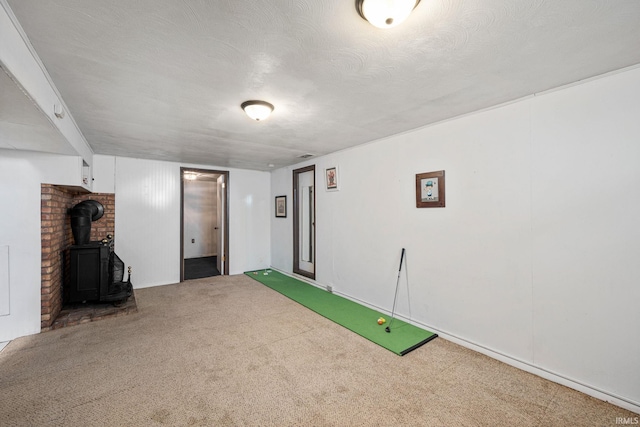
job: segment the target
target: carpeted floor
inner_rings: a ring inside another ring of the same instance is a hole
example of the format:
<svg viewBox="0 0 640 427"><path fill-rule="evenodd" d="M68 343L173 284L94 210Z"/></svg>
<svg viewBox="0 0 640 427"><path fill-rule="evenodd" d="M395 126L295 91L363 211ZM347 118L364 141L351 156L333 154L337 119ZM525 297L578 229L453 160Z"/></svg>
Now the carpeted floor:
<svg viewBox="0 0 640 427"><path fill-rule="evenodd" d="M289 426L607 426L616 424L616 417L635 417L635 414L519 370L439 338L401 358L245 276L237 275L195 280L180 284L135 290L139 313L56 330L14 340L0 354L0 424L4 426Z"/></svg>
<svg viewBox="0 0 640 427"><path fill-rule="evenodd" d="M221 275L217 268L217 256L213 256L211 257L205 257L185 259L184 262L184 279L187 280L197 279Z"/></svg>
<svg viewBox="0 0 640 427"><path fill-rule="evenodd" d="M311 310L373 342L399 355L404 355L438 337L438 335L432 332L405 322L399 319L395 319L384 325L379 324L378 320L386 314L353 301L274 270L268 269L244 273L249 277L301 304ZM391 328L386 333L386 327Z"/></svg>

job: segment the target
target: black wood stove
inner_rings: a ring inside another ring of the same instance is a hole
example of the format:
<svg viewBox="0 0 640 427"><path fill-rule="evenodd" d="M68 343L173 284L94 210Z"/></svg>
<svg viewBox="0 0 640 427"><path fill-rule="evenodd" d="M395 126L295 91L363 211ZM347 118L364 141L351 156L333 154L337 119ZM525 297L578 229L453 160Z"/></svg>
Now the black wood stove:
<svg viewBox="0 0 640 427"><path fill-rule="evenodd" d="M91 222L100 219L104 212L104 208L98 201L90 200L80 203L71 210L71 226L76 244L70 247L68 252L69 260L69 273L67 277L67 284L64 288L64 299L66 303L90 302L89 301L118 303L123 302L132 295L131 272L131 267L128 268L128 277L124 282L124 264L114 251L113 239L111 235L100 241L90 241L90 234Z"/></svg>
<svg viewBox="0 0 640 427"><path fill-rule="evenodd" d="M71 303L88 301L111 302L124 302L132 293L132 285L130 280L131 268L129 267L127 280L124 282L124 264L114 251L112 239L105 239L101 241L91 242L81 245L74 245L69 248L70 263L69 282L67 297L67 302Z"/></svg>

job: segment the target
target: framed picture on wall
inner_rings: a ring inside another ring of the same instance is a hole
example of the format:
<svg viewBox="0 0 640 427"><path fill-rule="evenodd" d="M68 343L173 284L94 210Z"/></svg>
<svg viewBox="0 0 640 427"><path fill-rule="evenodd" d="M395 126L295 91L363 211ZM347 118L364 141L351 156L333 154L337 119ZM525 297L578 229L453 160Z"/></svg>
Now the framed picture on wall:
<svg viewBox="0 0 640 427"><path fill-rule="evenodd" d="M416 208L445 207L445 170L432 172L416 174Z"/></svg>
<svg viewBox="0 0 640 427"><path fill-rule="evenodd" d="M326 191L339 191L338 171L338 167L336 166L334 167L330 167L325 170L326 182Z"/></svg>
<svg viewBox="0 0 640 427"><path fill-rule="evenodd" d="M281 196L276 196L275 199L275 217L286 218L287 214L286 197L285 195Z"/></svg>

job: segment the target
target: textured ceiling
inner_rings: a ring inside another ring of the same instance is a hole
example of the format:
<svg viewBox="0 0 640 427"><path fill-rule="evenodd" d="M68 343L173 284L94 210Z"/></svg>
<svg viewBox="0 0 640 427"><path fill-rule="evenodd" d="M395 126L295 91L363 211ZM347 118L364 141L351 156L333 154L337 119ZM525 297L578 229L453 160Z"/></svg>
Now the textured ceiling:
<svg viewBox="0 0 640 427"><path fill-rule="evenodd" d="M640 0L422 0L407 21L394 29L378 30L359 17L352 0L135 0L8 0L84 135L96 153L262 170L297 163L303 153L322 155L628 66L640 63ZM263 99L275 105L274 115L265 122L254 122L245 116L239 105L247 99Z"/></svg>
<svg viewBox="0 0 640 427"><path fill-rule="evenodd" d="M53 153L71 155L76 153L58 130L27 95L23 90L7 73L1 66L0 68L0 149L17 149L33 151L43 151Z"/></svg>

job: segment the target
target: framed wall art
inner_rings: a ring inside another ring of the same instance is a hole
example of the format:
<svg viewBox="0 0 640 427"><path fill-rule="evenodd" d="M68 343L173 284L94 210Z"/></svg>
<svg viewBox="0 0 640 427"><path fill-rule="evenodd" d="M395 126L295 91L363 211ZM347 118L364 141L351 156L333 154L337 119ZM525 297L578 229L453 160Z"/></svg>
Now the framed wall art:
<svg viewBox="0 0 640 427"><path fill-rule="evenodd" d="M416 208L445 207L445 170L418 174L416 174Z"/></svg>
<svg viewBox="0 0 640 427"><path fill-rule="evenodd" d="M325 171L326 183L326 191L338 191L339 189L338 167L334 166L326 169Z"/></svg>
<svg viewBox="0 0 640 427"><path fill-rule="evenodd" d="M276 196L275 199L275 217L280 218L286 218L287 216L286 196L284 195L282 196Z"/></svg>

